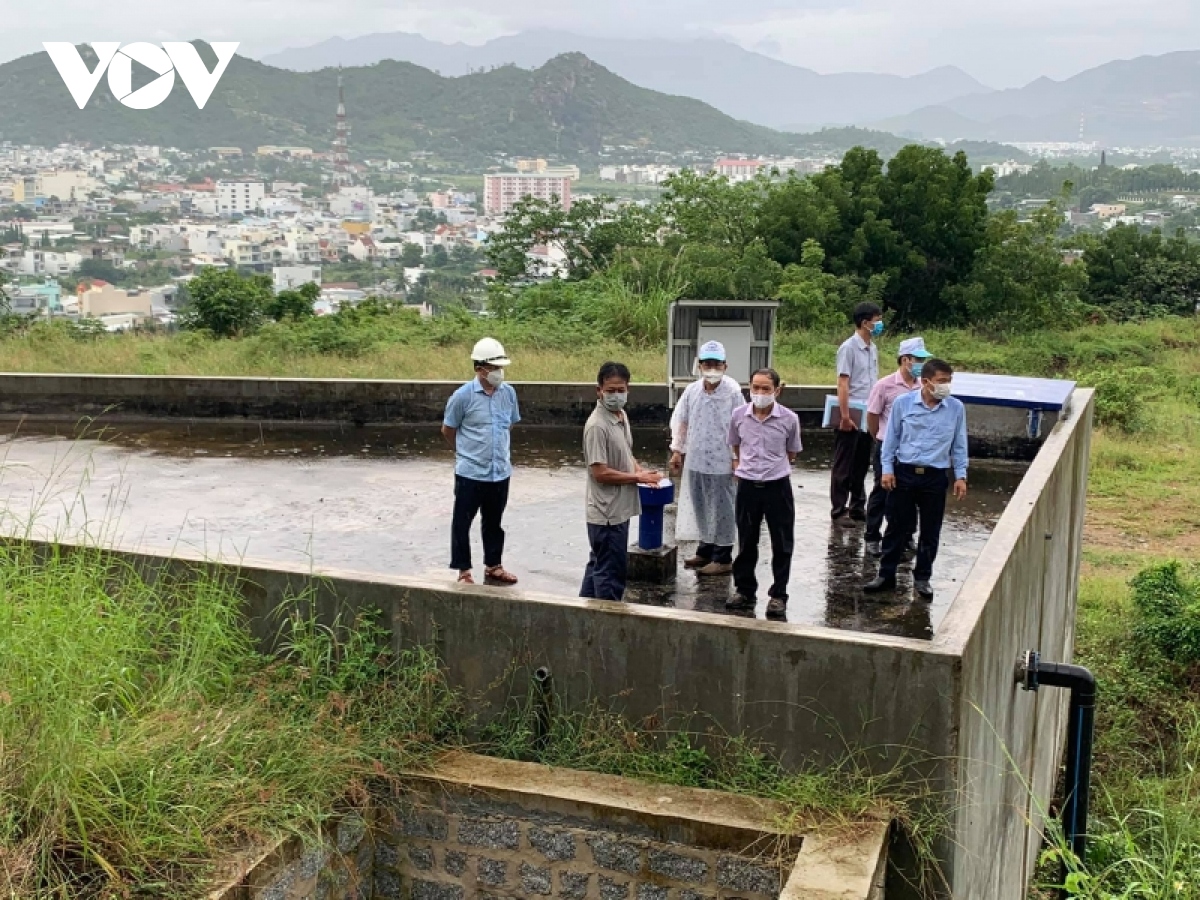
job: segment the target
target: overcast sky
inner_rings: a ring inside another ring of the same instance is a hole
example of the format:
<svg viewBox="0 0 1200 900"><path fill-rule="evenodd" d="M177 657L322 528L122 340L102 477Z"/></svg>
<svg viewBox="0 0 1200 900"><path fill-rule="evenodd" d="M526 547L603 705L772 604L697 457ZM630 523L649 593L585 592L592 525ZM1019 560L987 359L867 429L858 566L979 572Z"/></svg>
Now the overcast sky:
<svg viewBox="0 0 1200 900"><path fill-rule="evenodd" d="M820 72L871 71L910 75L942 65L956 65L993 87L1019 86L1041 75L1063 78L1115 58L1200 49L1200 4L1195 0L989 0L662 0L342 0L191 0L56 0L52 3L0 0L0 62L41 49L41 41L154 41L198 38L241 41L240 53L258 57L283 48L308 45L333 36L350 37L384 31L415 31L435 40L475 42L535 27L616 36L724 35L746 47Z"/></svg>

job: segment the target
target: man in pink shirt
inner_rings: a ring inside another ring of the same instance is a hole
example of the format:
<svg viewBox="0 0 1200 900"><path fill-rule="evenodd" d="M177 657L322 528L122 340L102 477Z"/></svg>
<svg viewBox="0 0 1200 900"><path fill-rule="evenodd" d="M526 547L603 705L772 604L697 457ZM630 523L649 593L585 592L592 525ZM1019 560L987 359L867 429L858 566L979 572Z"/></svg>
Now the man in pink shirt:
<svg viewBox="0 0 1200 900"><path fill-rule="evenodd" d="M778 402L782 387L778 372L767 367L753 373L750 385L750 402L735 409L730 423L728 440L733 453L733 472L738 481L735 509L739 550L732 566L736 594L727 601L726 608L753 610L757 603L758 582L755 572L762 521L766 520L772 548L772 585L768 592L767 618L785 619L794 542L795 504L790 477L794 460L802 448L799 421L795 413Z"/></svg>
<svg viewBox="0 0 1200 900"><path fill-rule="evenodd" d="M868 501L865 539L867 551L872 557L881 556L881 545L887 493L881 486L882 469L880 455L892 407L898 397L919 388L921 371L925 359L933 355L927 351L922 337L914 337L901 342L898 353L898 368L896 372L881 379L873 386L868 402L868 431L875 438L872 462L874 478L873 488Z"/></svg>

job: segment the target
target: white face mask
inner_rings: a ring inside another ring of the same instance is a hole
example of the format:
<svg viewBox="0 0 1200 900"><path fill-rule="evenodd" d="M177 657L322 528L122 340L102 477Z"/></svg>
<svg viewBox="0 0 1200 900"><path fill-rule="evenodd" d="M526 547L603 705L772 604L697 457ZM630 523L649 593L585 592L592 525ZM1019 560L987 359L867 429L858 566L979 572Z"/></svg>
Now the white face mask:
<svg viewBox="0 0 1200 900"><path fill-rule="evenodd" d="M940 402L950 397L952 393L952 385L949 383L944 383L940 384L931 384L931 392L934 399Z"/></svg>
<svg viewBox="0 0 1200 900"><path fill-rule="evenodd" d="M724 373L719 370L702 370L702 376L703 380L711 384L716 384L722 381L724 377Z"/></svg>
<svg viewBox="0 0 1200 900"><path fill-rule="evenodd" d="M505 372L503 368L493 370L487 373L486 379L491 386L497 387L504 383L505 379Z"/></svg>
<svg viewBox="0 0 1200 900"><path fill-rule="evenodd" d="M751 402L756 409L766 409L773 405L776 399L774 394L751 394Z"/></svg>
<svg viewBox="0 0 1200 900"><path fill-rule="evenodd" d="M602 395L602 401L604 406L611 411L620 411L625 407L628 397L627 391L617 393L606 393Z"/></svg>

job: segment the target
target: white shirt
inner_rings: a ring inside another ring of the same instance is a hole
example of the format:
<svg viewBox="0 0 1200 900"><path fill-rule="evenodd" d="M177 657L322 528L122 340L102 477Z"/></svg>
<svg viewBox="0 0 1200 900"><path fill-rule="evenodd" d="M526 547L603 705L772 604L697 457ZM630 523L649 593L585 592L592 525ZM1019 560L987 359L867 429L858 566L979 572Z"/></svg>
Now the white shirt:
<svg viewBox="0 0 1200 900"><path fill-rule="evenodd" d="M712 392L706 391L703 379L699 379L686 388L674 410L671 421L672 438L671 451L686 454L686 468L701 474L723 475L731 473L733 454L728 442L729 425L734 411L745 403L740 384L727 374Z"/></svg>

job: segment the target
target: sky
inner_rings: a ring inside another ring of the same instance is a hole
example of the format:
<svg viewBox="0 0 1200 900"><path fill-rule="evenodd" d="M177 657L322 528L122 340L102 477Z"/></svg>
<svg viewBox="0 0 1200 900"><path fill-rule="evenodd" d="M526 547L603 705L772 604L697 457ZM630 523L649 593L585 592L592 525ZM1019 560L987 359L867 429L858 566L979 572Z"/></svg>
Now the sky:
<svg viewBox="0 0 1200 900"><path fill-rule="evenodd" d="M0 62L40 50L42 41L149 41L201 39L241 41L240 54L257 57L289 47L306 46L334 36L351 37L378 32L411 31L435 40L475 43L524 30L546 28L606 36L651 37L723 36L753 50L822 72L867 71L911 75L943 65L956 65L988 85L998 88L1020 86L1040 76L1061 79L1110 60L1180 50L1200 50L1200 4L1194 0L994 0L982 3L959 0L582 0L357 0L351 3L325 0L108 0L57 0L53 3L0 0Z"/></svg>

